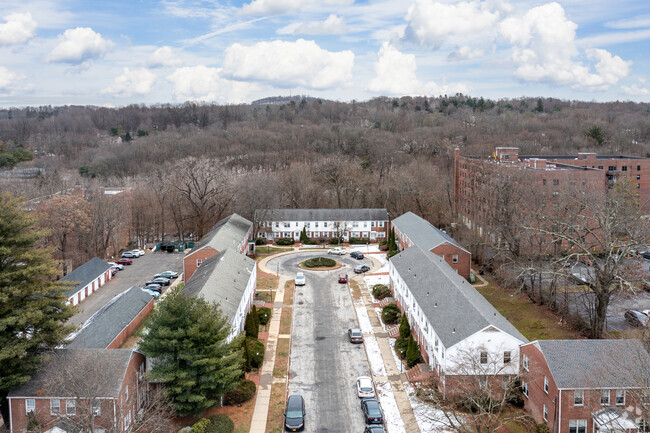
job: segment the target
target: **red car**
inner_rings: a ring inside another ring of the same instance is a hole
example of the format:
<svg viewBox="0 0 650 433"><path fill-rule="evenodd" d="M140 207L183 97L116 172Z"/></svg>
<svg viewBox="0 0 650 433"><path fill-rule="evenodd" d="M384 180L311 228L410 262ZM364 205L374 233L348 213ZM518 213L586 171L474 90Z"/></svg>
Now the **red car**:
<svg viewBox="0 0 650 433"><path fill-rule="evenodd" d="M127 258L122 258L120 259L115 261L115 263L125 265L131 265L133 261Z"/></svg>
<svg viewBox="0 0 650 433"><path fill-rule="evenodd" d="M338 281L340 283L347 283L348 281L348 275L346 274L339 274Z"/></svg>

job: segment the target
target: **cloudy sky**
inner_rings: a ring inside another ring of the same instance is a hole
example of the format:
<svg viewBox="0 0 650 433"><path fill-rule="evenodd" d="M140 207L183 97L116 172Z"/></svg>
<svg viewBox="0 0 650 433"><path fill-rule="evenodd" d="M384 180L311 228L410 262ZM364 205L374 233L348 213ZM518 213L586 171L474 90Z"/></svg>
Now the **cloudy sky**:
<svg viewBox="0 0 650 433"><path fill-rule="evenodd" d="M134 103L179 103L190 100L224 103L240 103L275 95L304 94L343 101L368 99L377 96L464 94L493 98L531 96L604 101L619 100L650 101L650 2L646 0L561 0L554 2L523 0L232 0L0 0L0 106L84 104L119 106Z"/></svg>

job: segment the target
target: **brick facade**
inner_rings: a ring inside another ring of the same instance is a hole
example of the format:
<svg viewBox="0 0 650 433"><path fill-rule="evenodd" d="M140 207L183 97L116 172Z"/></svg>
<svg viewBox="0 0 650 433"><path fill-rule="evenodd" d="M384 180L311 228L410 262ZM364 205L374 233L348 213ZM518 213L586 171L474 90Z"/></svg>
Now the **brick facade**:
<svg viewBox="0 0 650 433"><path fill-rule="evenodd" d="M214 256L220 252L210 247L205 247L198 250L191 252L183 258L183 276L184 282L188 281L203 261L207 260L209 258Z"/></svg>
<svg viewBox="0 0 650 433"><path fill-rule="evenodd" d="M124 343L140 326L146 317L153 311L154 305L154 298L152 297L148 304L145 307L130 323L126 325L116 338L110 343L107 349L116 349L121 347Z"/></svg>

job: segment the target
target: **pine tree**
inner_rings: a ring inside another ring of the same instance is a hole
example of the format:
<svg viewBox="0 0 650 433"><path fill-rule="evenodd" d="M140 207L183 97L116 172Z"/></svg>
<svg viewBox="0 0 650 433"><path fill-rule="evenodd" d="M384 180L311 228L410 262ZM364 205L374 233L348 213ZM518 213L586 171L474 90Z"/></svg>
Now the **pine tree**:
<svg viewBox="0 0 650 433"><path fill-rule="evenodd" d="M416 341L410 335L406 356L407 366L410 368L416 365L420 360L420 354L418 345Z"/></svg>
<svg viewBox="0 0 650 433"><path fill-rule="evenodd" d="M408 338L411 334L410 326L408 322L408 320L406 314L402 314L401 322L400 325L399 330L400 338L404 339Z"/></svg>
<svg viewBox="0 0 650 433"><path fill-rule="evenodd" d="M258 338L259 328L258 324L259 319L256 314L253 317L253 312L251 309L247 315L245 320L244 329L247 337Z"/></svg>
<svg viewBox="0 0 650 433"><path fill-rule="evenodd" d="M23 206L22 200L15 198L9 193L1 193L0 198L0 363L2 367L0 377L0 400L3 418L9 420L7 393L30 379L30 375L39 368L43 360L42 355L45 349L57 347L74 328L64 324L74 313L74 309L66 304L67 298L64 292L69 289L68 285L52 281L57 275L56 265L51 256L49 251L37 248L40 240L46 233L36 229L36 215L22 210Z"/></svg>
<svg viewBox="0 0 650 433"><path fill-rule="evenodd" d="M227 339L231 330L228 320L222 315L216 304L207 302L202 298L188 297L181 293L175 293L165 298L151 316L147 332L142 338L140 349L148 357L155 359L152 369L149 373L152 379L162 381L177 413L182 416L200 414L206 410L219 404L222 395L236 387L241 376L243 368L242 344L240 336L227 344Z"/></svg>
<svg viewBox="0 0 650 433"><path fill-rule="evenodd" d="M251 314L255 324L255 328L257 331L257 333L259 333L260 321L258 312L255 305L252 305L251 312Z"/></svg>
<svg viewBox="0 0 650 433"><path fill-rule="evenodd" d="M307 236L306 227L303 227L303 229L300 234L300 242L304 244L309 244L311 241L309 237Z"/></svg>

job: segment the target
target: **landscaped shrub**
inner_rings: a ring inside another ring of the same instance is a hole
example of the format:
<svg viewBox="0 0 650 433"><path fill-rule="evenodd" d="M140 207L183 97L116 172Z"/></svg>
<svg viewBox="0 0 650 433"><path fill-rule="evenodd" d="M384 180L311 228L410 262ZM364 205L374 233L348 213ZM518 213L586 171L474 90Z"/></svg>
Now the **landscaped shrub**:
<svg viewBox="0 0 650 433"><path fill-rule="evenodd" d="M537 433L549 433L550 431L547 424L546 423L542 423L540 424L536 424L535 431Z"/></svg>
<svg viewBox="0 0 650 433"><path fill-rule="evenodd" d="M408 347L409 339L399 338L397 340L396 338L395 346L397 353L401 359L405 359L406 358L406 354Z"/></svg>
<svg viewBox="0 0 650 433"><path fill-rule="evenodd" d="M400 326L399 330L400 338L405 339L409 338L410 334L411 336L411 331L406 314L403 314L401 318Z"/></svg>
<svg viewBox="0 0 650 433"><path fill-rule="evenodd" d="M401 314L396 304L392 303L385 306L382 311L382 321L386 324L395 324L399 321Z"/></svg>
<svg viewBox="0 0 650 433"><path fill-rule="evenodd" d="M210 424L210 420L206 418L201 418L200 420L193 424L191 428L190 433L205 433L207 429Z"/></svg>
<svg viewBox="0 0 650 433"><path fill-rule="evenodd" d="M420 352L419 347L416 341L415 341L411 335L409 338L408 348L406 353L406 357L407 365L409 368L413 367L420 362Z"/></svg>
<svg viewBox="0 0 650 433"><path fill-rule="evenodd" d="M283 246L290 245L294 245L295 242L293 238L280 238L282 239L278 239L276 242L277 245L285 245Z"/></svg>
<svg viewBox="0 0 650 433"><path fill-rule="evenodd" d="M255 245L266 245L267 243L266 239L261 237L258 237L255 241Z"/></svg>
<svg viewBox="0 0 650 433"><path fill-rule="evenodd" d="M370 239L368 238L350 238L349 241L350 244L368 244L370 243Z"/></svg>
<svg viewBox="0 0 650 433"><path fill-rule="evenodd" d="M380 243L378 248L379 248L380 251L388 251L388 245L386 241L381 241L384 243Z"/></svg>
<svg viewBox="0 0 650 433"><path fill-rule="evenodd" d="M396 249L397 250L389 250L387 253L387 259L389 259L400 252L400 251Z"/></svg>
<svg viewBox="0 0 650 433"><path fill-rule="evenodd" d="M251 368L260 368L262 364L264 356L264 352L265 348L263 343L259 340L255 338L246 337L244 341L247 346L247 348L250 358Z"/></svg>
<svg viewBox="0 0 650 433"><path fill-rule="evenodd" d="M324 257L317 257L306 260L302 263L305 267L309 268L326 267L333 267L336 265L336 261L332 259Z"/></svg>
<svg viewBox="0 0 650 433"><path fill-rule="evenodd" d="M246 335L247 337L258 338L259 328L257 314L251 310L246 317L244 326Z"/></svg>
<svg viewBox="0 0 650 433"><path fill-rule="evenodd" d="M266 325L270 320L272 314L272 310L270 308L266 307L262 307L257 310L260 325Z"/></svg>
<svg viewBox="0 0 650 433"><path fill-rule="evenodd" d="M255 394L256 390L256 386L254 382L247 379L242 379L236 388L224 394L223 399L224 405L235 405L243 403L252 399Z"/></svg>
<svg viewBox="0 0 650 433"><path fill-rule="evenodd" d="M329 240L329 244L334 245L338 245L343 242L342 241L340 238L332 238Z"/></svg>
<svg viewBox="0 0 650 433"><path fill-rule="evenodd" d="M375 298L379 300L392 296L392 294L390 290L386 285L381 284L377 284L373 286L372 293Z"/></svg>
<svg viewBox="0 0 650 433"><path fill-rule="evenodd" d="M211 422L206 432L207 433L232 433L235 427L233 422L227 415L223 414L217 414L219 415L214 415L208 418Z"/></svg>

